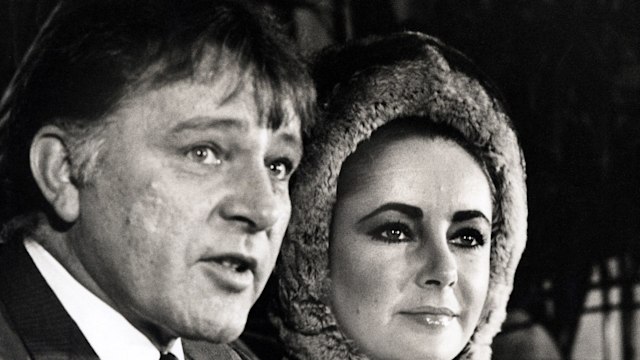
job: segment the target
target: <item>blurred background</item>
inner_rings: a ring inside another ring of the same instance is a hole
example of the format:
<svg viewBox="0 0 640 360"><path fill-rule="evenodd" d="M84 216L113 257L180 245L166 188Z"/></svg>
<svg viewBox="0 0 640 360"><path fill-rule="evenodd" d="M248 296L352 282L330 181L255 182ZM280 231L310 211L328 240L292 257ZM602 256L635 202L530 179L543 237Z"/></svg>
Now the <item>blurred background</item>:
<svg viewBox="0 0 640 360"><path fill-rule="evenodd" d="M402 30L415 30L434 35L468 55L494 80L506 98L527 159L529 204L529 242L518 271L508 319L495 342L495 359L640 359L640 2L627 0L468 0L464 1L420 0L253 0L253 5L270 7L278 14L303 52L310 55L324 46L373 34L382 34ZM0 87L4 90L38 28L58 0L0 0ZM263 315L267 300L261 298L247 327L251 331L268 331Z"/></svg>

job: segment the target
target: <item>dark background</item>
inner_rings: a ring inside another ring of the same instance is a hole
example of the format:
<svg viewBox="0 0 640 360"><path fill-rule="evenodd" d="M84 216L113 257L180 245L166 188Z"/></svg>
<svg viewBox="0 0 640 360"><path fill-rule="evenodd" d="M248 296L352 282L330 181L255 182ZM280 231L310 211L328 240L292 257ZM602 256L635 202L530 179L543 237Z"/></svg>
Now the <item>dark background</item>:
<svg viewBox="0 0 640 360"><path fill-rule="evenodd" d="M621 312L622 358L640 359L640 344L636 344L640 326L632 315L640 308L640 297L633 292L640 283L638 276L640 236L640 2L624 0L538 0L526 1L504 0L449 1L443 0L274 0L253 2L258 6L270 6L283 20L303 51L309 54L325 45L363 36L402 30L418 30L434 35L466 53L493 79L504 93L523 146L528 169L529 223L529 242L518 271L511 307L523 309L548 330L565 357L570 358L579 321L585 312ZM57 0L0 0L0 87L4 89L39 26ZM584 298L591 291L601 292L602 300L596 308L584 308ZM620 301L611 301L606 294L613 288L620 289ZM595 280L591 277L594 266L600 270L600 277ZM262 301L255 312L264 310Z"/></svg>

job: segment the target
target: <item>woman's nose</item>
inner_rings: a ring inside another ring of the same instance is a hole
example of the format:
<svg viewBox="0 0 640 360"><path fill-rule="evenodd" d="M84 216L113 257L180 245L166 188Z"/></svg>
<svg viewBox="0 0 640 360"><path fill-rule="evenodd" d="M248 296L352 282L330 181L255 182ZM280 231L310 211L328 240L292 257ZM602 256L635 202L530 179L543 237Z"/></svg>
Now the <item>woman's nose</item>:
<svg viewBox="0 0 640 360"><path fill-rule="evenodd" d="M446 239L437 239L431 238L422 245L420 256L423 264L417 277L418 286L425 287L433 286L440 287L454 286L458 279L458 270L456 258L450 248Z"/></svg>
<svg viewBox="0 0 640 360"><path fill-rule="evenodd" d="M257 232L270 229L276 223L280 216L284 207L283 201L288 201L288 198L280 196L276 193L268 170L264 165L257 169L246 169L242 173L230 182L233 190L222 201L220 205L220 214L225 220L234 222L252 232Z"/></svg>

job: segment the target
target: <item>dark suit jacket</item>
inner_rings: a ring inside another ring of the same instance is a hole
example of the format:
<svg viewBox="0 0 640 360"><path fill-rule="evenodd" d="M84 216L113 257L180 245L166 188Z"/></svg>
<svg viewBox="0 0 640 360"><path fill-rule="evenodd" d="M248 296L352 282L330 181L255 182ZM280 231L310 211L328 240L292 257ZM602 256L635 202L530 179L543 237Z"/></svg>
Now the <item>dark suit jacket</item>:
<svg viewBox="0 0 640 360"><path fill-rule="evenodd" d="M45 359L99 359L75 323L67 313L34 264L20 240L6 244L0 244L0 360ZM231 360L246 360L257 359L242 343L222 344L213 344L182 339L186 358L192 360L208 359Z"/></svg>

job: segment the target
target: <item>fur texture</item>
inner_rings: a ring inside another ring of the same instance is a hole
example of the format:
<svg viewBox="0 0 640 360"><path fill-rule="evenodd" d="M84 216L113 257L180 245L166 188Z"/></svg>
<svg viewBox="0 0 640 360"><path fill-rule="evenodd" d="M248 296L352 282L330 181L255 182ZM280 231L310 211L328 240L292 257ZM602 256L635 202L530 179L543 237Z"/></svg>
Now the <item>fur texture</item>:
<svg viewBox="0 0 640 360"><path fill-rule="evenodd" d="M385 38L373 39L326 51L320 56L316 66L316 80L324 117L306 141L305 158L292 184L293 214L277 267L278 289L276 305L271 317L291 359L366 359L341 332L327 303L329 285L328 272L329 234L339 172L345 159L380 126L400 117L420 117L456 128L478 151L478 155L492 172L498 201L492 236L490 283L483 314L471 339L457 359L491 359L490 345L506 316L506 305L512 289L515 271L525 246L527 210L524 161L514 130L499 100L488 83L464 56L433 38L419 33L400 33Z"/></svg>

